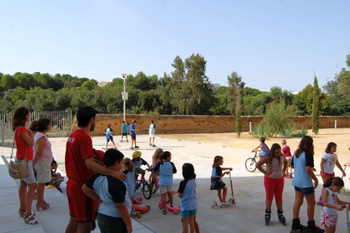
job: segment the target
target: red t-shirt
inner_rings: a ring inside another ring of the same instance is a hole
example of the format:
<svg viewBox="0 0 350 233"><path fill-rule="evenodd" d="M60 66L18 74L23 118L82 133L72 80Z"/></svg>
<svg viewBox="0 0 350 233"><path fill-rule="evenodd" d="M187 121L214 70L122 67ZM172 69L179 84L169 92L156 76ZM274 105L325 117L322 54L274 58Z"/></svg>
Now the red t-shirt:
<svg viewBox="0 0 350 233"><path fill-rule="evenodd" d="M82 130L77 128L70 136L67 141L66 146L65 163L66 173L68 178L76 181L79 185L83 185L86 181L90 179L94 173L92 170L88 169L85 163L85 159L91 157L95 157L93 150L92 141L91 137Z"/></svg>
<svg viewBox="0 0 350 233"><path fill-rule="evenodd" d="M25 146L26 148L27 156L27 160L29 161L33 160L33 150L32 146L27 146L24 140L21 136L24 133L28 133L26 134L31 135L28 129L23 126L18 126L17 129L15 137L16 147L17 149L16 154L16 158L20 160L23 160L25 157Z"/></svg>
<svg viewBox="0 0 350 233"><path fill-rule="evenodd" d="M284 146L282 149L282 151L286 158L291 157L292 156L290 151L290 147L288 146Z"/></svg>

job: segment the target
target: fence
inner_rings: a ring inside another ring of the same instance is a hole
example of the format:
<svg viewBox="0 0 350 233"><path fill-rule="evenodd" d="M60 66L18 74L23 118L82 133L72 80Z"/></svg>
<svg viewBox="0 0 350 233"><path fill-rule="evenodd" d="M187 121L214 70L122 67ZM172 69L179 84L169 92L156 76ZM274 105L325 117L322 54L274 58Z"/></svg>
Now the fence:
<svg viewBox="0 0 350 233"><path fill-rule="evenodd" d="M41 118L47 118L51 120L51 132L62 132L71 131L72 122L73 120L72 111L45 111L43 112L33 112L30 114L31 118L28 124L29 126L33 120L37 120ZM12 146L12 143L14 135L12 129L11 123L12 121L13 113L9 113L5 114L0 114L1 133L1 137L0 146Z"/></svg>

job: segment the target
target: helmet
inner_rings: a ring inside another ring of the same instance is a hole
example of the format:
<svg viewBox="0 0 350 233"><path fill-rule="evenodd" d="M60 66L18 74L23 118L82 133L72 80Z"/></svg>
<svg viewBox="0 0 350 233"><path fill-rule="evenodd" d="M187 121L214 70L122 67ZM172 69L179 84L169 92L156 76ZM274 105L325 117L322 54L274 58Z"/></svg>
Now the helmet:
<svg viewBox="0 0 350 233"><path fill-rule="evenodd" d="M141 153L142 154L140 151L134 151L132 155L132 158L137 158L141 157Z"/></svg>

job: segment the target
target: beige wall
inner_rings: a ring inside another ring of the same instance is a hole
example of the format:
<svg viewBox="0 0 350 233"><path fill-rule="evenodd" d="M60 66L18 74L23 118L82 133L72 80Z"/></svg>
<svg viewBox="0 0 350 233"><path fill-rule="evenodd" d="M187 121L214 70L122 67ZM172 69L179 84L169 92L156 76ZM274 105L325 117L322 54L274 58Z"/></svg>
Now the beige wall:
<svg viewBox="0 0 350 233"><path fill-rule="evenodd" d="M148 127L152 120L154 120L156 127L156 134L167 134L190 133L210 133L231 132L235 132L235 116L209 116L183 115L179 116L163 115L138 115L126 115L126 120L129 126L131 120L136 120L136 128L139 134L148 134ZM122 114L98 114L96 118L96 126L94 132L91 133L92 136L102 135L108 123L112 125L111 128L115 131L116 135L120 135L123 116ZM337 121L337 127L340 128L350 127L350 116L320 116L320 128L334 128L335 120ZM261 121L263 117L261 116L242 116L242 127L243 131L249 131L249 122L251 122L253 127ZM306 126L310 129L312 125L311 118L312 117L304 116L293 117L298 127L302 126ZM76 122L72 128L76 129Z"/></svg>

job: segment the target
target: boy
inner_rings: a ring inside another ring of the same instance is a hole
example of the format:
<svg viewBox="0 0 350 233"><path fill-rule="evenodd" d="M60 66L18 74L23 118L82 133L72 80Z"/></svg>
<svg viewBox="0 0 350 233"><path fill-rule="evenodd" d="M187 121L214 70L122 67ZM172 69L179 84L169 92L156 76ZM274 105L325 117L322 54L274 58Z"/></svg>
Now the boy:
<svg viewBox="0 0 350 233"><path fill-rule="evenodd" d="M149 130L149 145L155 147L154 140L155 142L155 134L156 128L154 124L154 122L152 119L151 123L148 128Z"/></svg>
<svg viewBox="0 0 350 233"><path fill-rule="evenodd" d="M123 142L124 135L126 138L126 142L128 142L127 131L127 125L126 121L123 121L121 134L122 134L120 142Z"/></svg>
<svg viewBox="0 0 350 233"><path fill-rule="evenodd" d="M111 128L111 124L109 124L108 123L107 128L104 133L105 133L106 137L106 147L105 147L107 150L108 146L109 141L111 141L113 145L114 148L116 148L113 137L113 129Z"/></svg>
<svg viewBox="0 0 350 233"><path fill-rule="evenodd" d="M114 232L117 228L121 232L127 233L132 232L132 226L130 217L131 207L131 202L127 192L127 188L124 182L113 177L95 174L83 185L82 189L85 195L100 203L97 216L97 221L101 232ZM108 149L103 156L103 162L107 168L117 171L122 171L122 164L124 155L119 151L115 149Z"/></svg>
<svg viewBox="0 0 350 233"><path fill-rule="evenodd" d="M136 145L136 133L137 131L135 123L136 123L136 120L132 120L132 121L129 128L130 132L131 140L131 145L130 149L134 149L134 148L138 149L140 147Z"/></svg>

